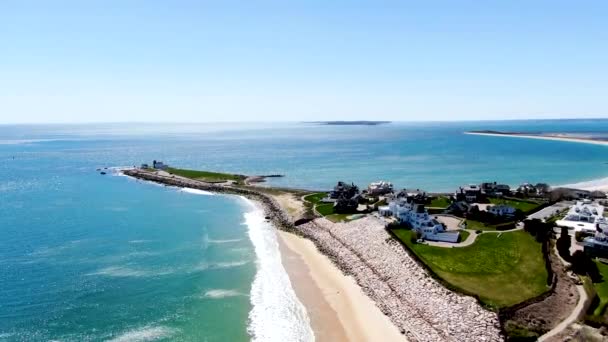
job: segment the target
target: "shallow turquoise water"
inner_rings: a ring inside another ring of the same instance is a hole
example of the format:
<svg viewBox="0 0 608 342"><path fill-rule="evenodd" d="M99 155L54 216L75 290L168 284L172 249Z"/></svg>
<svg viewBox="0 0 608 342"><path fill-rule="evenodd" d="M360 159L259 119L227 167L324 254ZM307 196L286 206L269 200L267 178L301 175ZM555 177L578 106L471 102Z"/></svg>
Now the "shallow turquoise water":
<svg viewBox="0 0 608 342"><path fill-rule="evenodd" d="M276 184L326 190L339 179L363 184L380 178L392 181L399 186L421 188L431 191L449 191L461 184L491 179L516 185L523 181L563 184L608 177L608 147L575 143L463 135L469 129L590 133L605 135L608 130L608 120L582 120L576 121L504 122L433 124L396 124L374 127L342 127L302 124L168 125L0 126L0 341L93 340L136 341L144 338L191 341L249 341L252 283L260 264L243 215L252 209L237 197L197 195L113 175L100 176L95 168L131 165L158 159L177 166L252 174L283 173L286 177L272 181Z"/></svg>

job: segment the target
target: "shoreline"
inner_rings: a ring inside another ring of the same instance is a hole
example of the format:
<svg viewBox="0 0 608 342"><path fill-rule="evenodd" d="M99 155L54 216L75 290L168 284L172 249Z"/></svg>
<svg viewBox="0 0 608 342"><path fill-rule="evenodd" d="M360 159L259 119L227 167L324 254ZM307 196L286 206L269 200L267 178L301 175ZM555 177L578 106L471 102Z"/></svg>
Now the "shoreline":
<svg viewBox="0 0 608 342"><path fill-rule="evenodd" d="M407 341L406 336L401 333L396 325L383 313L375 302L365 294L362 287L351 277L346 274L331 258L318 249L315 242L294 226L293 220L274 196L253 190L201 182L181 177L174 177L147 172L136 169L122 170L123 174L136 179L163 185L200 190L207 192L241 196L252 202L262 210L266 218L276 229L276 234L283 263L297 296L308 312L315 337L320 341L335 341L339 340L354 341L384 340L389 341ZM311 285L305 281L313 281Z"/></svg>
<svg viewBox="0 0 608 342"><path fill-rule="evenodd" d="M599 140L588 138L570 137L557 134L538 135L521 133L511 133L489 132L464 132L464 134L470 135L491 136L500 137L523 138L530 139L547 140L568 142L572 142L597 145L608 146L608 141L603 140Z"/></svg>
<svg viewBox="0 0 608 342"><path fill-rule="evenodd" d="M318 341L390 341L408 341L405 337L390 320L363 291L353 278L344 274L327 256L320 252L312 241L284 231L278 230L277 234L287 250L284 256L288 258L291 252L302 260L302 269L297 271L307 274L302 278L312 280L312 285L295 286L296 293L306 306L313 321L313 328ZM330 321L314 322L314 317L327 316L327 312L322 313L317 310L320 306L318 301L323 301L328 308L332 311L330 319L334 318L336 323ZM299 296L303 291L302 287L312 287L317 289L322 298L311 298L305 295ZM335 323L339 324L338 331L327 331ZM298 275L290 274L293 283L298 279ZM288 273L294 273L294 270L288 268Z"/></svg>
<svg viewBox="0 0 608 342"><path fill-rule="evenodd" d="M608 146L608 141L591 139L592 138L581 138L561 136L557 134L538 135L518 133L480 132L464 132L464 134L471 135L487 136L500 137L515 138L532 139L554 141L570 142L575 143L587 144L604 146ZM608 192L608 177L604 177L591 180L565 184L563 185L556 185L555 188L570 188L591 191L601 191Z"/></svg>

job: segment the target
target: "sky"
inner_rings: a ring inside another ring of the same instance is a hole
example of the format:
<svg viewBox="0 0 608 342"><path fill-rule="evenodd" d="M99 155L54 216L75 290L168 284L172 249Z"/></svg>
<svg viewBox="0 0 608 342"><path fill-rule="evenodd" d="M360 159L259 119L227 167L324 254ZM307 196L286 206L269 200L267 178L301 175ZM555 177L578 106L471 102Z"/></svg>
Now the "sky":
<svg viewBox="0 0 608 342"><path fill-rule="evenodd" d="M321 0L299 1L129 1L15 1L0 1L0 123L44 123L148 121L155 122L362 120L430 121L608 117L608 1L513 0L505 1L363 1Z"/></svg>

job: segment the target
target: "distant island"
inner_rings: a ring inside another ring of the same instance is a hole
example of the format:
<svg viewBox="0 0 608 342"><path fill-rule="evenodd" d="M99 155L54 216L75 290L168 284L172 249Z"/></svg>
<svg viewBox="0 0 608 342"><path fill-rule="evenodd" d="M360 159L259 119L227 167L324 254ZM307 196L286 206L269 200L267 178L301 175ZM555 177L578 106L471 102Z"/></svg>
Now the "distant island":
<svg viewBox="0 0 608 342"><path fill-rule="evenodd" d="M358 125L369 126L373 126L392 123L390 122L392 121L315 121L310 123L325 125L336 125L353 126Z"/></svg>

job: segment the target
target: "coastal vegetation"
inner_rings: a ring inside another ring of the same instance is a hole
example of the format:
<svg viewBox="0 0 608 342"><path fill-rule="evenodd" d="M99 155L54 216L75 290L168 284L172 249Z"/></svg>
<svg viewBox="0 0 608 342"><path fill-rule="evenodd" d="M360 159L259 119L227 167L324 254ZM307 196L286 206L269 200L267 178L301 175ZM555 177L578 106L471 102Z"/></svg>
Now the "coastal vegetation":
<svg viewBox="0 0 608 342"><path fill-rule="evenodd" d="M213 183L219 183L229 181L234 181L238 183L242 183L246 178L245 176L233 174L213 172L184 169L174 168L169 167L166 171L172 174L196 180Z"/></svg>
<svg viewBox="0 0 608 342"><path fill-rule="evenodd" d="M416 232L409 230L397 229L392 232L400 239L402 243L439 277L453 287L467 293L475 295L486 305L492 308L508 307L539 295L547 290L547 272L541 249L541 244L526 232L520 231L505 233L485 233L478 236L475 243L471 246L459 248L444 248L415 243L411 236Z"/></svg>

